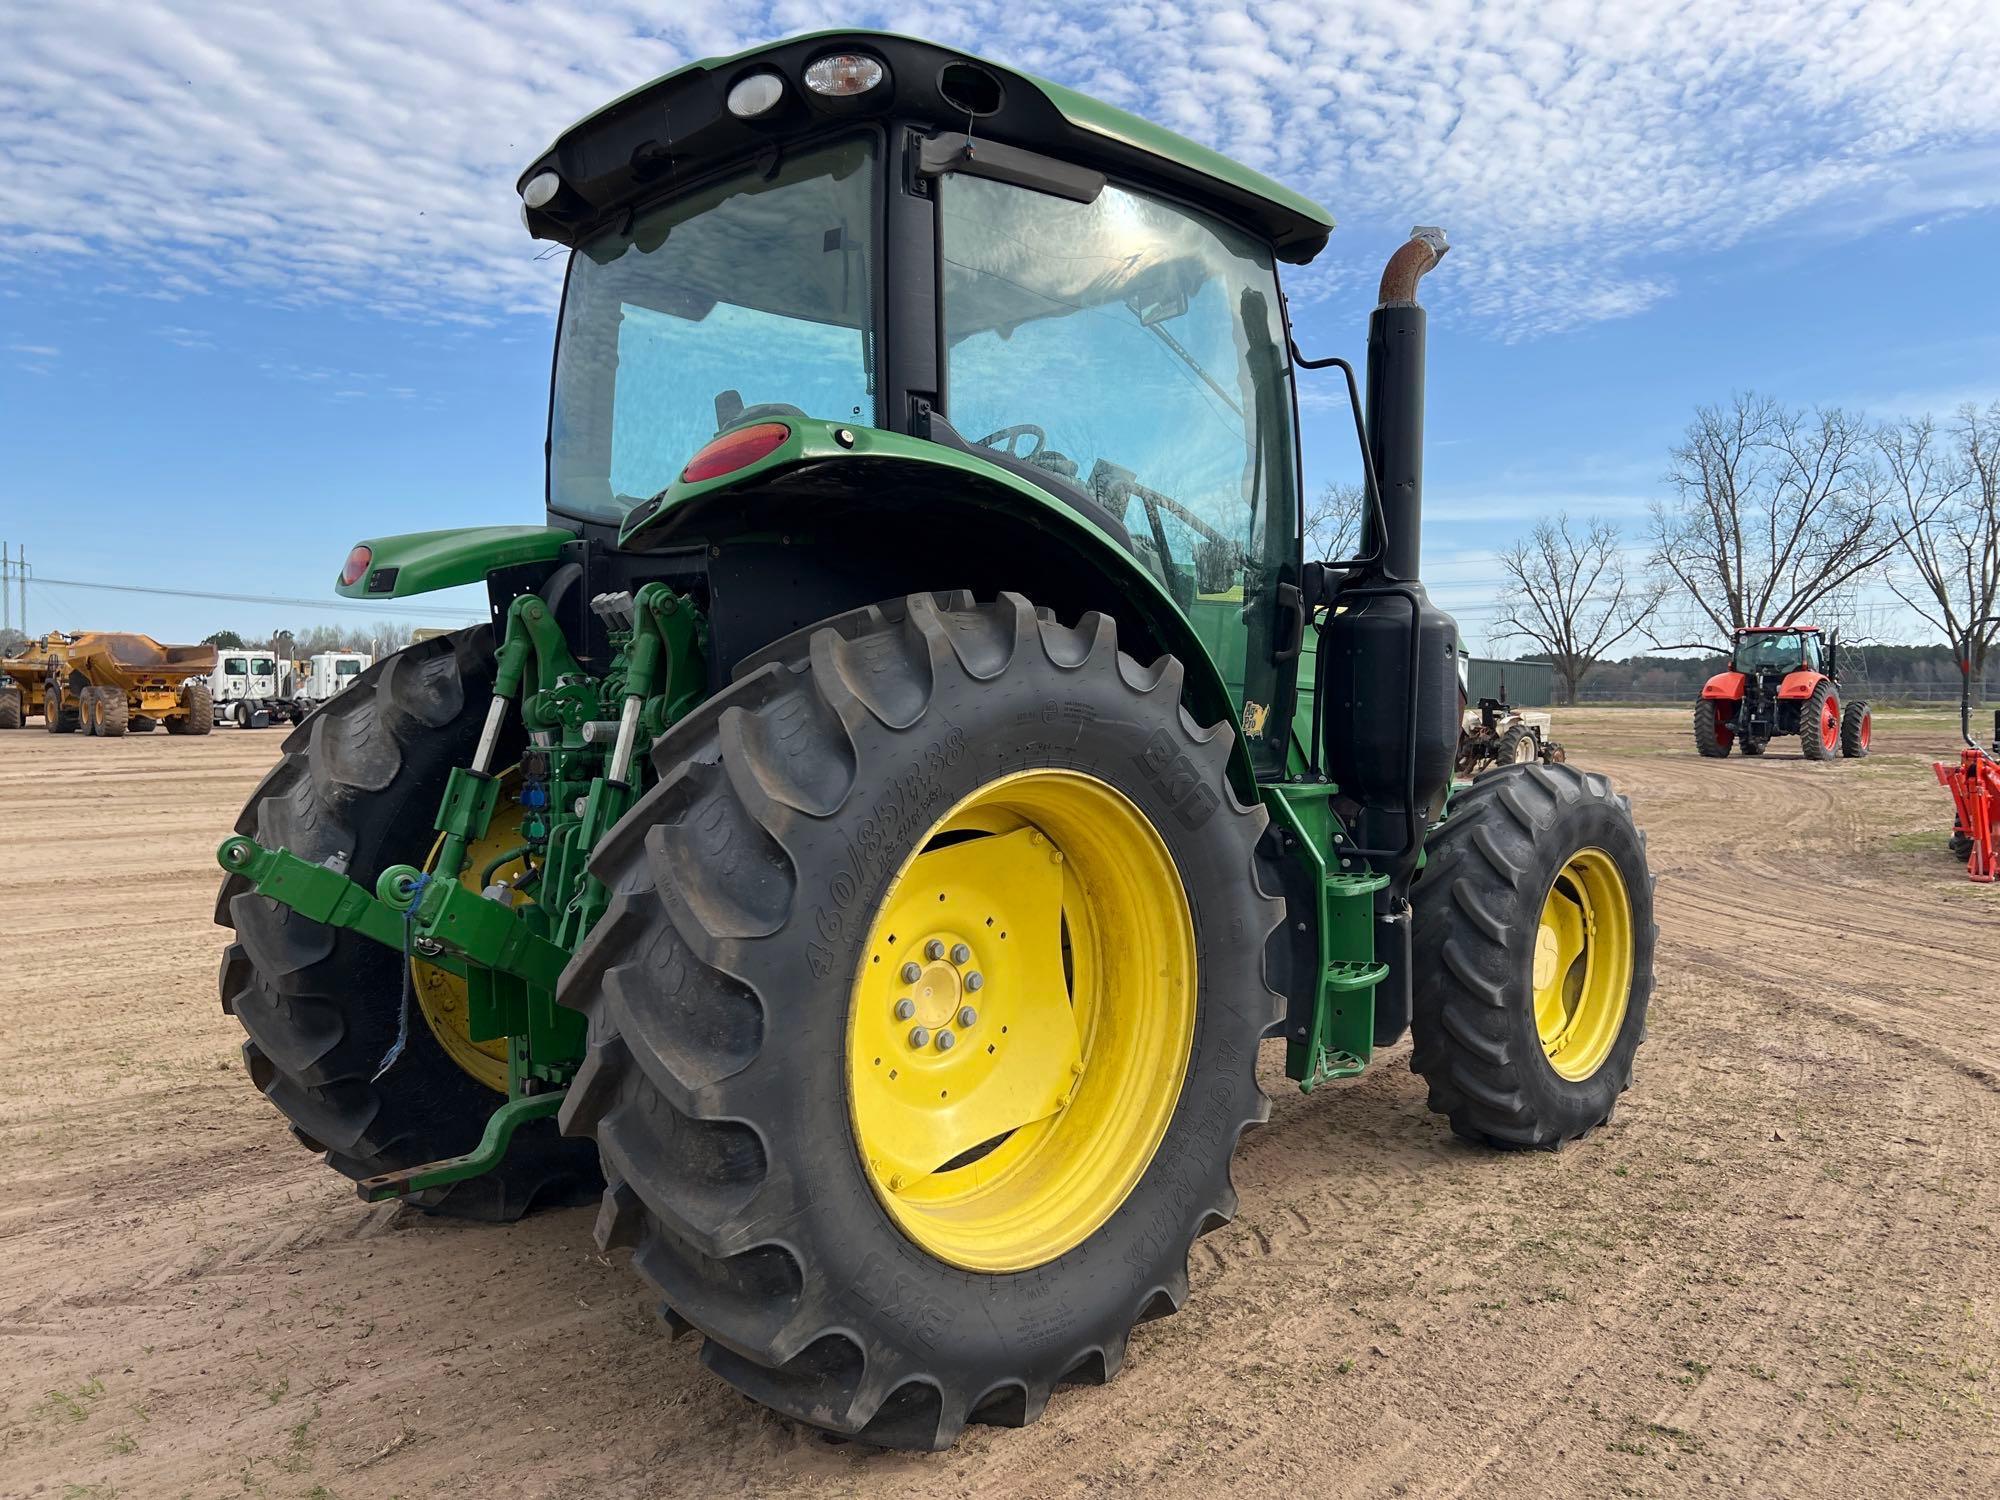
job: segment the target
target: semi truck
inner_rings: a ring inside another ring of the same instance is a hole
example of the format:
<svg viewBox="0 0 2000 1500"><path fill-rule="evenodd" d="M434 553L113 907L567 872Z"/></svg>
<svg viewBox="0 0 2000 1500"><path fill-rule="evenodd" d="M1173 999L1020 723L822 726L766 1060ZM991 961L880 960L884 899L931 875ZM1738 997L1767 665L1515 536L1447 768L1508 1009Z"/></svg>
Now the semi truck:
<svg viewBox="0 0 2000 1500"><path fill-rule="evenodd" d="M357 652L319 652L304 662L288 659L268 649L223 650L209 679L217 721L241 728L260 728L279 723L300 724L314 707L334 697L371 664L371 656Z"/></svg>

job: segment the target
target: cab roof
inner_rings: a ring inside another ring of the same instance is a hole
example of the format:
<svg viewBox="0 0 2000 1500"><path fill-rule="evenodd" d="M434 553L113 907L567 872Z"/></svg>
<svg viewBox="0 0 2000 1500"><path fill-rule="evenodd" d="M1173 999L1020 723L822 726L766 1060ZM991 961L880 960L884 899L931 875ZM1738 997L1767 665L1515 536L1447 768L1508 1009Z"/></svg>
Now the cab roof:
<svg viewBox="0 0 2000 1500"><path fill-rule="evenodd" d="M845 123L890 118L1021 147L1178 196L1263 236L1288 263L1308 263L1323 248L1335 223L1328 212L1309 199L1205 146L1063 86L923 40L883 32L835 30L813 33L728 56L697 61L624 94L570 126L520 177L519 187L547 170L557 172L563 187L543 209L526 211L531 234L574 246L630 204L671 191L677 179L778 152L790 141L829 133ZM874 56L888 72L884 83L862 95L836 100L814 95L801 85L806 66L826 54L852 51ZM728 91L742 76L769 69L787 84L780 105L755 120L739 120L724 107Z"/></svg>

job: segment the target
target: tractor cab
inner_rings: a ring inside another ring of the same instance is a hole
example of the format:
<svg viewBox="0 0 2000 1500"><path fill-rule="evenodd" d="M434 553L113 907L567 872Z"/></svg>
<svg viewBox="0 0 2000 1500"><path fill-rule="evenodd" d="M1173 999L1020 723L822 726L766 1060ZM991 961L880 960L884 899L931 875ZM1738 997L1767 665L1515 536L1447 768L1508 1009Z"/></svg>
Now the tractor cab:
<svg viewBox="0 0 2000 1500"><path fill-rule="evenodd" d="M1282 775L1291 751L1300 635L1300 481L1290 341L1276 267L1313 258L1333 226L1324 210L1274 182L1142 121L1026 75L908 38L841 32L684 68L574 125L520 180L530 231L571 248L553 375L547 452L549 520L622 551L664 555L703 545L719 667L838 606L888 595L934 574L940 556L977 591L1018 578L1023 557L1060 577L1057 606L1104 606L1153 634L1190 629L1223 676L1217 687L1249 730L1255 775ZM799 591L795 616L732 586L764 537L806 537L834 583ZM1099 580L1107 546L1137 575L1108 598Z"/></svg>
<svg viewBox="0 0 2000 1500"><path fill-rule="evenodd" d="M1736 633L1732 662L1734 671L1747 673L1774 671L1784 674L1796 671L1822 672L1827 669L1823 665L1823 638L1817 627L1741 629Z"/></svg>

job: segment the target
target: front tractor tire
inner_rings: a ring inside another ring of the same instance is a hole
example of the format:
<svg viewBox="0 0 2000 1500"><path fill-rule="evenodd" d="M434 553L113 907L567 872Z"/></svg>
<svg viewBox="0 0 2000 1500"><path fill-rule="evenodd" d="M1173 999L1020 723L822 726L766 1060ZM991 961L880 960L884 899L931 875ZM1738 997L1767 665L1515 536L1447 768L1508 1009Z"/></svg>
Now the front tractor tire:
<svg viewBox="0 0 2000 1500"><path fill-rule="evenodd" d="M1702 698L1695 701L1693 717L1694 740L1699 755L1705 758L1726 758L1734 736L1728 725L1736 705L1726 700Z"/></svg>
<svg viewBox="0 0 2000 1500"><path fill-rule="evenodd" d="M1528 763L1539 758L1540 747L1529 727L1524 724L1517 723L1508 727L1500 736L1496 753L1496 765L1503 766Z"/></svg>
<svg viewBox="0 0 2000 1500"><path fill-rule="evenodd" d="M635 1267L662 1295L669 1327L704 1334L703 1362L746 1395L795 1420L883 1447L941 1449L970 1421L1015 1427L1036 1419L1059 1384L1113 1377L1135 1324L1181 1306L1191 1242L1235 1213L1229 1165L1238 1137L1269 1114L1254 1072L1260 1041L1283 1007L1264 979L1264 947L1284 908L1258 886L1252 855L1267 813L1237 800L1228 777L1232 730L1195 724L1180 703L1182 665L1125 656L1107 616L1062 625L1021 598L923 594L836 617L778 642L738 667L735 682L673 727L653 753L662 777L601 847L591 867L612 889L611 907L566 972L559 998L590 1017L588 1054L561 1114L564 1128L597 1141L608 1181L597 1226L600 1246L631 1246Z"/></svg>
<svg viewBox="0 0 2000 1500"><path fill-rule="evenodd" d="M1608 1121L1620 1095L1629 1087L1652 988L1656 929L1643 834L1607 777L1563 765L1523 765L1482 778L1456 797L1426 843L1426 863L1412 891L1415 960L1412 1068L1428 1082L1430 1104L1462 1138L1506 1149L1555 1149Z"/></svg>
<svg viewBox="0 0 2000 1500"><path fill-rule="evenodd" d="M288 1120L297 1138L343 1175L356 1180L469 1152L504 1096L452 1058L415 998L410 999L406 1049L379 1081L373 1077L396 1041L405 1003L406 961L402 954L351 930L327 927L253 893L242 876L230 875L220 889L215 920L236 930L218 974L222 1006L249 1034L241 1052L249 1079ZM469 761L491 693L495 657L490 629L482 626L419 643L376 664L286 739L280 761L257 788L235 824L236 831L314 862L330 863L369 887L389 864L425 865L436 838L433 822L449 769ZM601 1185L590 1144L560 1139L550 1119L523 1126L495 1171L405 1199L432 1212L487 1221L512 1220L532 1207L588 1202ZM206 733L206 688L184 696L186 733Z"/></svg>

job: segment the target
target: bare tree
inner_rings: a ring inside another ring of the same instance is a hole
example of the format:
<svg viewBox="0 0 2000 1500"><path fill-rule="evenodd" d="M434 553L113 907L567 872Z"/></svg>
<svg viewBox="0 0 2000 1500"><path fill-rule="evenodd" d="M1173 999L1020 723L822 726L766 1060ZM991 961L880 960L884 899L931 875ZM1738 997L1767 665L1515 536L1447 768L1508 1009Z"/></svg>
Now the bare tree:
<svg viewBox="0 0 2000 1500"><path fill-rule="evenodd" d="M1664 581L1629 576L1620 536L1611 524L1592 518L1578 536L1565 513L1537 523L1530 536L1499 554L1505 579L1498 600L1498 614L1488 633L1493 639L1528 639L1552 661L1564 701L1572 704L1587 673L1613 647L1643 627L1658 610L1667 589Z"/></svg>
<svg viewBox="0 0 2000 1500"><path fill-rule="evenodd" d="M356 643L353 649L374 651L377 655L386 655L402 649L410 644L413 638L412 627L405 622L378 620L365 631L357 630L352 634Z"/></svg>
<svg viewBox="0 0 2000 1500"><path fill-rule="evenodd" d="M331 651L356 651L381 656L402 649L412 641L412 627L406 623L390 620L378 620L366 625L347 625L322 623L303 626L290 632L289 650L300 659ZM258 649L280 651L283 632L268 632L252 638L246 637L237 641L253 640Z"/></svg>
<svg viewBox="0 0 2000 1500"><path fill-rule="evenodd" d="M1692 629L1727 639L1740 627L1797 621L1822 602L1835 600L1862 575L1883 564L1898 546L1899 532L1873 462L1871 435L1861 419L1838 409L1795 410L1763 396L1737 395L1727 407L1701 407L1673 454L1666 477L1674 496L1653 505L1651 570L1681 607L1677 612Z"/></svg>
<svg viewBox="0 0 2000 1500"><path fill-rule="evenodd" d="M1918 615L1939 630L1956 651L1969 640L1972 672L1982 680L1987 654L2000 631L1988 618L2000 612L2000 400L1982 411L1969 403L1959 408L1951 431L1940 435L1928 416L1884 427L1877 435L1902 548L1901 566L1890 570L1889 585Z"/></svg>
<svg viewBox="0 0 2000 1500"><path fill-rule="evenodd" d="M1303 518L1304 556L1310 560L1333 561L1353 557L1360 544L1365 493L1360 484L1329 481L1306 507Z"/></svg>

